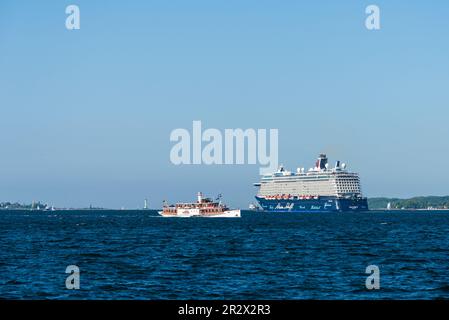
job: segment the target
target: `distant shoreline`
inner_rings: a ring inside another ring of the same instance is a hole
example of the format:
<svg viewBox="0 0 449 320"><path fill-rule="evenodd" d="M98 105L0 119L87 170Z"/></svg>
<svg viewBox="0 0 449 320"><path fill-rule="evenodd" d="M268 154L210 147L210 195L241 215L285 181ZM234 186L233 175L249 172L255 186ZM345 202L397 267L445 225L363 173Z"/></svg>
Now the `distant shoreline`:
<svg viewBox="0 0 449 320"><path fill-rule="evenodd" d="M42 209L17 208L0 208L0 212L3 211L20 211L41 212L46 212L67 211L157 211L162 209L153 209L131 208L125 208L121 209L107 208L55 208L54 210Z"/></svg>
<svg viewBox="0 0 449 320"><path fill-rule="evenodd" d="M424 211L428 212L437 211L449 211L449 207L448 209L441 208L435 209L418 209L412 208L396 209L378 208L370 208L369 211L390 211L394 212L409 211Z"/></svg>
<svg viewBox="0 0 449 320"><path fill-rule="evenodd" d="M419 196L406 199L382 197L376 197L368 198L368 206L371 211L381 210L390 211L400 211L404 210L413 211L445 211L449 210L449 196ZM111 211L121 211L126 210L141 211L161 210L159 209L131 208L126 208L114 209L98 207L76 208L60 208L40 202L34 202L31 204L14 203L4 201L6 202L0 202L0 211L9 210L19 210L43 212L62 211L100 211L104 210Z"/></svg>
<svg viewBox="0 0 449 320"><path fill-rule="evenodd" d="M368 198L368 205L370 209L391 210L423 210L427 211L438 210L449 210L449 196L418 196L406 199L396 198L378 197Z"/></svg>
<svg viewBox="0 0 449 320"><path fill-rule="evenodd" d="M10 209L0 208L0 212L28 212L32 214L47 214L65 212L103 212L122 212L126 211L145 212L157 212L163 209L144 209L140 208L134 209L110 209L106 208L98 209L88 209L80 208L82 209L72 208L55 208L55 210L34 209L30 209L12 208ZM367 212L400 213L405 213L405 214L413 212L429 213L430 212L449 212L449 209L440 208L434 209L415 209L411 208L401 209L374 208L364 212L367 213ZM261 213L277 215L281 215L288 212L279 213L265 212L262 210L258 210L242 209L242 212ZM321 213L317 211L316 213L311 212L306 214L312 214ZM350 212L343 212L339 214L352 213Z"/></svg>

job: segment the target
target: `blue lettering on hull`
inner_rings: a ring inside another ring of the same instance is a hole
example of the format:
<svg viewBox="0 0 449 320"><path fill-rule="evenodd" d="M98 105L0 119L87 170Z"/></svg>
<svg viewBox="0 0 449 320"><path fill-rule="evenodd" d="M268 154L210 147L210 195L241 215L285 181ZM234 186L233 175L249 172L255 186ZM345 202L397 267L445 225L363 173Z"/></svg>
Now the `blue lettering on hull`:
<svg viewBox="0 0 449 320"><path fill-rule="evenodd" d="M256 197L256 199L263 210L269 212L346 212L367 211L368 207L367 198L356 198L344 199L333 197L321 197L318 199L293 199L295 200L287 199L268 199Z"/></svg>

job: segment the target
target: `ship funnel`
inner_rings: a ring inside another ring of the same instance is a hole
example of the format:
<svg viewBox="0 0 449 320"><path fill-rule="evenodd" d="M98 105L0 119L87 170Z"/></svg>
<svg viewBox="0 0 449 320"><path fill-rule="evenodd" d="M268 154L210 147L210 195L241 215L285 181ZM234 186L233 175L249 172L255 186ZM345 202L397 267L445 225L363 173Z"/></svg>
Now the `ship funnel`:
<svg viewBox="0 0 449 320"><path fill-rule="evenodd" d="M202 203L203 195L201 192L198 192L197 195L197 201L198 203Z"/></svg>
<svg viewBox="0 0 449 320"><path fill-rule="evenodd" d="M336 161L335 168L338 168L336 169L340 168L340 161L338 161L340 160Z"/></svg>
<svg viewBox="0 0 449 320"><path fill-rule="evenodd" d="M326 154L320 154L317 161L316 166L319 169L325 169L328 161Z"/></svg>

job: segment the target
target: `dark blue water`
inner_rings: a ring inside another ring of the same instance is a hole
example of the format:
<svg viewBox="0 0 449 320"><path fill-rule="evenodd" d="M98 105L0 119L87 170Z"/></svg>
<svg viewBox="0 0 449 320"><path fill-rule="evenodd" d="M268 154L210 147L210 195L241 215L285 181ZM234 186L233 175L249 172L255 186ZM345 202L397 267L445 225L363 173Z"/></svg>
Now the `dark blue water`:
<svg viewBox="0 0 449 320"><path fill-rule="evenodd" d="M183 219L155 217L152 211L100 211L44 212L0 211L0 298L43 299L193 299L201 298L226 299L416 299L449 298L449 212L382 212L335 214L269 214L245 212L241 219ZM380 268L380 290L368 291L365 287L365 267L373 264ZM81 272L80 290L66 290L65 285L67 265L77 265Z"/></svg>

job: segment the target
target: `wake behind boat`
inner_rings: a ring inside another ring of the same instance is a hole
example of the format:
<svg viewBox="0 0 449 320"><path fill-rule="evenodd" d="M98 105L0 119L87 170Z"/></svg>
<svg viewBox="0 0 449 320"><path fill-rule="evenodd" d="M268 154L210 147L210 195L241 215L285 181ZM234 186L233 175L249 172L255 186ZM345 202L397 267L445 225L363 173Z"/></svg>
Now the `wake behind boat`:
<svg viewBox="0 0 449 320"><path fill-rule="evenodd" d="M197 202L193 203L178 203L175 205L164 205L163 210L158 212L161 215L165 217L206 217L227 218L231 218L240 217L241 213L239 209L231 210L225 205L220 202L222 201L216 202L213 201L209 198L204 198L202 193L198 191L197 198Z"/></svg>

